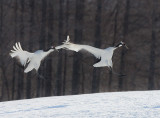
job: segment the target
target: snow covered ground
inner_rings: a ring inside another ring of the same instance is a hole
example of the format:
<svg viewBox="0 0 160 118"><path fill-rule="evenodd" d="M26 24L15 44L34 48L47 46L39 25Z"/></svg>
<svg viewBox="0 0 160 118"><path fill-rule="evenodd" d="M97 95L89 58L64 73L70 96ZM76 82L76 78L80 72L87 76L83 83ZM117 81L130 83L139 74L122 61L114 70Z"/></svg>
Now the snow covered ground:
<svg viewBox="0 0 160 118"><path fill-rule="evenodd" d="M117 92L107 93L89 94L81 95L67 96L49 97L39 98L27 100L21 100L5 102L1 102L0 105L0 118L90 118L143 118L160 118L160 91L139 91L135 92Z"/></svg>

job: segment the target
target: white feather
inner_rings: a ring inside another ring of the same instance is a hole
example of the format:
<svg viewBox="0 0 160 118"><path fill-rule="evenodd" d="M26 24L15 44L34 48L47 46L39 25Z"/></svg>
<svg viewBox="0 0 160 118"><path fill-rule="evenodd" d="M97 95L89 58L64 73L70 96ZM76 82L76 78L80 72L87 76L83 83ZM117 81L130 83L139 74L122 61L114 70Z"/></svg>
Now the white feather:
<svg viewBox="0 0 160 118"><path fill-rule="evenodd" d="M46 52L42 51L44 50L39 50L33 53L27 52L29 51L24 51L21 46L20 42L16 43L15 44L13 47L14 50L11 50L10 56L13 58L15 57L15 58L19 59L20 62L22 66L24 66L28 63L29 63L25 70L23 71L26 73L34 69L36 69L37 72L38 70L42 59L43 59L50 53L55 50L53 49L51 49Z"/></svg>
<svg viewBox="0 0 160 118"><path fill-rule="evenodd" d="M67 40L64 42L63 43L63 44L54 48L58 49L62 49L60 48L70 50L78 52L78 51L82 50L82 49L87 51L94 55L95 57L101 59L100 62L97 63L92 66L97 67L102 67L106 66L111 67L113 66L112 62L112 58L114 51L117 47L109 47L105 49L101 49L93 47L88 45L84 45L76 44L69 42L70 41L69 36L67 36Z"/></svg>
<svg viewBox="0 0 160 118"><path fill-rule="evenodd" d="M22 48L18 46L18 43L16 43L14 47L13 45L13 49L15 50L11 50L10 56L13 58L15 57L18 58L21 64L21 65L25 66L27 60L32 57L33 53L27 52L28 51L23 51ZM20 45L20 44L19 43L19 45Z"/></svg>
<svg viewBox="0 0 160 118"><path fill-rule="evenodd" d="M20 42L18 42L19 49L22 50L22 48Z"/></svg>
<svg viewBox="0 0 160 118"><path fill-rule="evenodd" d="M14 45L13 48L16 52L17 50L17 49Z"/></svg>

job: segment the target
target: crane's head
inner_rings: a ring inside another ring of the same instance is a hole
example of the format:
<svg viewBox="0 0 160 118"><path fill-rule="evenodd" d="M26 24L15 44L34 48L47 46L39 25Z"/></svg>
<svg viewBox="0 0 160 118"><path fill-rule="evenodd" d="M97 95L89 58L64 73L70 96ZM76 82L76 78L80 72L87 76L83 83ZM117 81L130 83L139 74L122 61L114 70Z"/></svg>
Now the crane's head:
<svg viewBox="0 0 160 118"><path fill-rule="evenodd" d="M122 41L117 45L115 46L118 47L124 46L128 49L129 49L126 44Z"/></svg>
<svg viewBox="0 0 160 118"><path fill-rule="evenodd" d="M55 47L54 46L50 46L48 49L44 50L45 52L50 51L54 51L55 49Z"/></svg>
<svg viewBox="0 0 160 118"><path fill-rule="evenodd" d="M128 49L129 49L127 45L123 42L121 41L122 46L124 46Z"/></svg>
<svg viewBox="0 0 160 118"><path fill-rule="evenodd" d="M53 46L51 46L50 49L55 49L55 47Z"/></svg>
<svg viewBox="0 0 160 118"><path fill-rule="evenodd" d="M53 50L55 50L59 52L58 49L55 48L55 46L51 46L50 49L51 50L55 51Z"/></svg>

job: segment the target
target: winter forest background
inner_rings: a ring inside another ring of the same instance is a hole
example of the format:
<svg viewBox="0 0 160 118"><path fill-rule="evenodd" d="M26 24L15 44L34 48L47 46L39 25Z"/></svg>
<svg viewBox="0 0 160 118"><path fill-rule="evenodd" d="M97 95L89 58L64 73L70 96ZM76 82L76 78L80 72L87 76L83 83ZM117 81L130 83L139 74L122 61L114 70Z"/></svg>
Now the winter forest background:
<svg viewBox="0 0 160 118"><path fill-rule="evenodd" d="M101 92L120 91L147 90L160 89L160 40L158 40L160 37L160 0L0 0L0 81L0 101L31 98L47 96L53 96L79 94ZM16 60L11 59L9 53L16 41L21 42L22 48L29 51L33 52L39 49L46 49L52 45L57 46L61 44L66 38L69 33L72 42L81 44L85 44L101 48L105 48L116 45L122 40L128 45L129 50L122 47L116 50L113 57L113 68L115 72L127 75L125 76L118 76L110 72L107 67L99 68L93 68L93 64L97 61L94 56L93 56L88 53L77 53L70 51L60 50L59 52L55 51L48 56L42 63L38 72L46 78L44 79L40 79L35 76L35 70L25 75L23 72L23 68L19 67Z"/></svg>

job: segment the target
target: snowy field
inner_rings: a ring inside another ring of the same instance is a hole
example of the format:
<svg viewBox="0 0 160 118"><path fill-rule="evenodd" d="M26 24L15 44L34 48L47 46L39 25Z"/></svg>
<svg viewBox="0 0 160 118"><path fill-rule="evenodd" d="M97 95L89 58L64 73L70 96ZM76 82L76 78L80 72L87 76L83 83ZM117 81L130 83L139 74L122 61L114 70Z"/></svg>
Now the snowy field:
<svg viewBox="0 0 160 118"><path fill-rule="evenodd" d="M0 102L0 118L160 118L160 91L138 91L136 92L121 92L105 93L91 94L79 95L69 96L49 97L39 98L27 100L21 100L5 102Z"/></svg>

